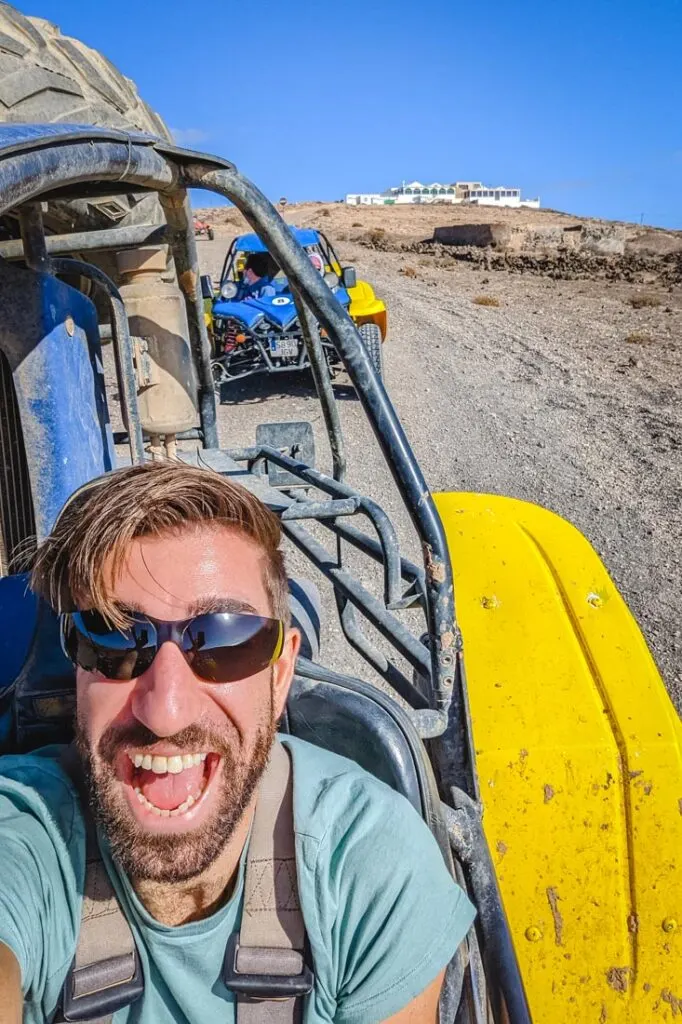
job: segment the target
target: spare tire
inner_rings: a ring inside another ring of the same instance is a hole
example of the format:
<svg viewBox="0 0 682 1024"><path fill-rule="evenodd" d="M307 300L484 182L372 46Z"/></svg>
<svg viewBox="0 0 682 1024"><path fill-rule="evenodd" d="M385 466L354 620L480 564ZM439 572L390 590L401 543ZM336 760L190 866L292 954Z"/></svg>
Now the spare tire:
<svg viewBox="0 0 682 1024"><path fill-rule="evenodd" d="M62 35L58 27L41 18L25 16L4 1L0 6L0 123L73 123L136 129L171 140L171 135L161 118L141 99L133 82L124 76L101 54L76 39ZM155 195L131 195L68 202L51 202L44 220L51 230L86 230L142 223L162 223L163 215Z"/></svg>

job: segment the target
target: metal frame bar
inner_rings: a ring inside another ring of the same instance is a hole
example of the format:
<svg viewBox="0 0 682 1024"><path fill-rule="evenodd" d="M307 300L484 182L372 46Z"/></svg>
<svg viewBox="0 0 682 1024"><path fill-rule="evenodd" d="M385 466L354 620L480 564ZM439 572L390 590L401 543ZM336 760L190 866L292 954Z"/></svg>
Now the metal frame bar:
<svg viewBox="0 0 682 1024"><path fill-rule="evenodd" d="M531 1016L509 927L502 903L492 860L482 827L482 805L454 786L451 791L451 803L442 806L453 852L462 866L469 890L474 898L478 913L475 924L487 978L492 977L498 979L498 985L488 986L495 1021L511 1021L515 1024L531 1024Z"/></svg>
<svg viewBox="0 0 682 1024"><path fill-rule="evenodd" d="M377 562L383 562L383 555L381 546L374 538L347 524L325 524L347 542ZM418 604L425 605L424 585L425 581L423 570L401 555L400 560L400 570L402 578L409 584L413 591L408 601L403 594L402 607L412 607Z"/></svg>
<svg viewBox="0 0 682 1024"><path fill-rule="evenodd" d="M359 653L365 662L386 681L393 690L414 706L414 697L415 689L422 692L394 663L388 656L373 644L365 634L358 619L357 608L336 586L334 591L338 614L343 633L354 650ZM433 711L429 705L423 708L417 708L416 711ZM428 703L428 695L423 694L424 698ZM443 720L442 732L446 724Z"/></svg>
<svg viewBox="0 0 682 1024"><path fill-rule="evenodd" d="M95 180L111 183L111 192L128 192L135 188L156 190L161 194L179 185L180 170L177 164L152 145L140 145L122 134L120 138L54 141L35 148L18 149L2 158L2 191L0 195L0 216L38 199L43 200L60 186L67 186L82 194L85 190L84 182Z"/></svg>
<svg viewBox="0 0 682 1024"><path fill-rule="evenodd" d="M160 245L166 241L166 225L155 226L143 225L132 226L45 236L45 246L48 255L57 255L81 252L114 249L119 250L141 246ZM22 240L10 240L0 242L0 257L10 260L24 259L24 246Z"/></svg>
<svg viewBox="0 0 682 1024"><path fill-rule="evenodd" d="M228 383L264 373L272 374L294 372L311 368L311 365L304 339L304 345L301 350L297 364L275 365L272 361L273 356L260 337L251 329L247 328L249 339L257 348L263 360L263 364L257 364L250 369L237 374L230 373L227 367L227 354L213 355L212 360L212 366L217 362L223 364L225 375L223 383ZM328 346L322 344L323 353ZM287 338L292 336L286 334Z"/></svg>
<svg viewBox="0 0 682 1024"><path fill-rule="evenodd" d="M295 523L286 520L282 522L282 531L334 585L341 593L366 615L371 624L387 638L393 642L398 652L419 672L426 675L429 671L430 663L428 650L378 599L371 594L346 570L334 564L328 551L307 532ZM430 701L414 687L414 694L420 707L431 707Z"/></svg>
<svg viewBox="0 0 682 1024"><path fill-rule="evenodd" d="M19 219L21 235L21 251L28 267L33 270L45 273L53 273L52 264L47 252L41 207L36 203L28 203L19 210Z"/></svg>
<svg viewBox="0 0 682 1024"><path fill-rule="evenodd" d="M404 606L400 581L402 577L398 539L394 527L384 510L374 501L361 495L347 484L333 479L284 454L269 446L264 445L257 449L259 453L249 467L258 473L260 463L266 461L272 462L291 473L303 481L331 495L336 495L342 498L354 498L357 502L358 511L362 511L371 521L377 532L384 557L384 582L385 602L388 609L396 610Z"/></svg>
<svg viewBox="0 0 682 1024"><path fill-rule="evenodd" d="M226 275L228 271L228 262L232 257L232 261L234 261L234 251L236 242L236 238L232 240L226 254L221 271L219 283L219 289L227 279Z"/></svg>

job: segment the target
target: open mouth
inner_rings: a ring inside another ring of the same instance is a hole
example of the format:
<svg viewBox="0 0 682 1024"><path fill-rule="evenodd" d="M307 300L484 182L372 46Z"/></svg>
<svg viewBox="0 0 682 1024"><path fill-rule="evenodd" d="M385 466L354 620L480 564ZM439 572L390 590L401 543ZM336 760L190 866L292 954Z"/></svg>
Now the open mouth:
<svg viewBox="0 0 682 1024"><path fill-rule="evenodd" d="M133 788L136 799L144 810L157 817L164 818L177 818L187 815L204 801L222 759L219 754L202 751L166 756L131 750L127 753L128 765L126 782Z"/></svg>

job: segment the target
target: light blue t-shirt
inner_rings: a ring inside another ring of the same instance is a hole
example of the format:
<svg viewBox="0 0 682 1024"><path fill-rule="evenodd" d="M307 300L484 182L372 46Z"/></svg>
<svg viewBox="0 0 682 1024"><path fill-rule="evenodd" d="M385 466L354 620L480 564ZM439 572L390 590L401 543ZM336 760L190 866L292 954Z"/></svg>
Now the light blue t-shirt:
<svg viewBox="0 0 682 1024"><path fill-rule="evenodd" d="M390 1018L424 990L452 957L472 923L475 911L448 873L434 838L408 801L350 761L299 740L283 737L293 760L295 841L300 898L313 957L315 987L305 1004L304 1024L372 1024ZM52 746L31 755L0 757L0 940L14 951L21 968L26 1024L43 1024L51 1019L75 951L80 920L85 856L84 825L77 794L57 762L60 748ZM164 926L151 917L104 851L107 868L134 931L145 979L144 999L115 1015L115 1024L203 1024L214 1020L231 1024L235 1019L234 996L222 983L222 964L228 937L240 926L245 858L243 854L233 895L216 913L201 921L175 927Z"/></svg>

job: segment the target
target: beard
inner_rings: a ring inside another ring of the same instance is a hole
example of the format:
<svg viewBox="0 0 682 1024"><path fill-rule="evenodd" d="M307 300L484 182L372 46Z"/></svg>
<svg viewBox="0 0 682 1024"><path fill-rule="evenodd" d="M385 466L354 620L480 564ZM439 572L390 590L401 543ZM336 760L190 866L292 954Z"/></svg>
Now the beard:
<svg viewBox="0 0 682 1024"><path fill-rule="evenodd" d="M220 787L214 812L203 824L184 833L166 836L150 833L132 815L114 769L114 761L122 745L139 751L158 742L159 737L140 723L123 726L112 725L102 736L94 752L79 721L76 726L76 742L83 767L91 806L96 822L105 835L114 859L129 878L170 884L187 881L203 873L216 859L230 840L250 801L266 767L276 732L276 725L271 699L269 715L256 732L251 751L246 757L236 729L230 727L224 731L196 723L165 739L182 750L209 750L221 755L220 776L212 783Z"/></svg>

